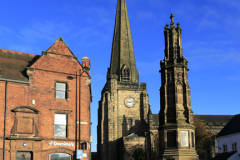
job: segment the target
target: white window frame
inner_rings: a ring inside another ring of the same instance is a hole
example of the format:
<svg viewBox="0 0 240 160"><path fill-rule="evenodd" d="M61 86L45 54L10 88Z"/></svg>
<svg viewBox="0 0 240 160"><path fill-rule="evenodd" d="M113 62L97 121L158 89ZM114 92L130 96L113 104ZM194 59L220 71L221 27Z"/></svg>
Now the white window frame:
<svg viewBox="0 0 240 160"><path fill-rule="evenodd" d="M65 114L55 113L54 116L54 137L61 138L67 138L67 127L68 117L67 119L68 116L67 115L69 114ZM56 125L63 126L65 126L65 136L57 136L55 132L56 126ZM64 120L62 120L62 119L57 122L56 121L57 117L56 119L56 115L59 115L59 118L61 114L62 116L65 115L66 118L65 119L66 119L64 123Z"/></svg>
<svg viewBox="0 0 240 160"><path fill-rule="evenodd" d="M55 87L55 98L58 99L67 99L67 83L63 82L56 82ZM65 90L58 89L57 86L59 84L65 84ZM64 97L57 97L58 93L57 95L58 91L60 93L64 93Z"/></svg>

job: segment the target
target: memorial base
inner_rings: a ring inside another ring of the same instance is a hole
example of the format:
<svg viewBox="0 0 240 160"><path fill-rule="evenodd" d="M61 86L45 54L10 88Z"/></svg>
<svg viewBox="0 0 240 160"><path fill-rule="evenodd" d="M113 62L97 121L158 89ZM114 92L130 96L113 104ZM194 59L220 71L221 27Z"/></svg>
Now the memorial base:
<svg viewBox="0 0 240 160"><path fill-rule="evenodd" d="M195 150L193 149L167 149L162 152L161 151L158 157L158 160L199 160L199 158Z"/></svg>

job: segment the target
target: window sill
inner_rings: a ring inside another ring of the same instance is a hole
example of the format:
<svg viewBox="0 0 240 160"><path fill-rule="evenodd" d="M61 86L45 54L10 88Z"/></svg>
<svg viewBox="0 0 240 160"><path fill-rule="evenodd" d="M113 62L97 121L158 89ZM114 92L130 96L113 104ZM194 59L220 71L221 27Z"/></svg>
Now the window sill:
<svg viewBox="0 0 240 160"><path fill-rule="evenodd" d="M56 101L63 101L70 102L70 99L67 99L55 98Z"/></svg>
<svg viewBox="0 0 240 160"><path fill-rule="evenodd" d="M68 140L68 138L66 137L55 137L50 139L54 140Z"/></svg>
<svg viewBox="0 0 240 160"><path fill-rule="evenodd" d="M48 109L50 110L54 112L54 113L63 114L71 114L72 110L68 110L54 109Z"/></svg>

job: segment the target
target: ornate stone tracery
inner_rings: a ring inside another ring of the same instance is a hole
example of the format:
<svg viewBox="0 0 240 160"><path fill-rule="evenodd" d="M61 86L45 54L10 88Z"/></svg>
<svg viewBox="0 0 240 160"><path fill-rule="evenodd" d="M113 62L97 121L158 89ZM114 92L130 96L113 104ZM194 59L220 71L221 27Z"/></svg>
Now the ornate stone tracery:
<svg viewBox="0 0 240 160"><path fill-rule="evenodd" d="M129 82L130 78L130 70L129 69L125 64L122 68L122 75L121 75L123 83L124 82Z"/></svg>
<svg viewBox="0 0 240 160"><path fill-rule="evenodd" d="M182 33L178 23L176 29L173 19L174 15L171 13L171 25L169 29L167 24L164 28L165 42L165 54L164 58L163 63L160 64L161 68L160 72L162 82L167 81L167 85L163 83L160 89L161 108L159 115L159 136L160 142L159 160L165 160L170 158L174 159L195 160L199 159L195 149L195 142L192 142L193 137L194 133L194 127L191 122L192 118L191 99L190 94L190 88L188 85L188 65L187 61L182 54L181 33ZM171 78L173 75L173 79ZM191 112L189 115L189 111ZM176 141L176 145L174 144Z"/></svg>
<svg viewBox="0 0 240 160"><path fill-rule="evenodd" d="M176 84L182 85L182 73L181 72L177 72L176 75Z"/></svg>

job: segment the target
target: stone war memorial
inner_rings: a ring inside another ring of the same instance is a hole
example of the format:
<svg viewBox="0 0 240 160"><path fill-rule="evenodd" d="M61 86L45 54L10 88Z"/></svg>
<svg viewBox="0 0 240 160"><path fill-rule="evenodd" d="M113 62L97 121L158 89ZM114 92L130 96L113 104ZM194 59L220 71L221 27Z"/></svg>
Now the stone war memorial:
<svg viewBox="0 0 240 160"><path fill-rule="evenodd" d="M162 160L197 160L198 156L195 149L195 128L193 122L193 112L191 107L191 103L190 88L188 82L188 62L183 55L182 50L181 28L179 26L179 22L175 28L174 18L173 20L174 15L171 13L171 19L170 28L168 24L164 27L165 45L165 55L164 60L160 62L161 70L160 69L161 77L160 100L159 127L159 142L160 146L159 158Z"/></svg>

